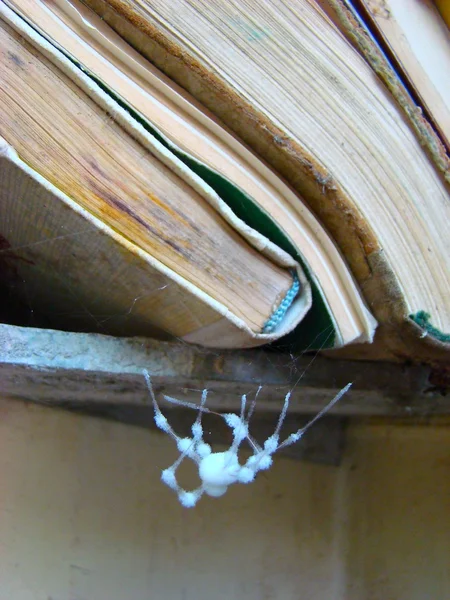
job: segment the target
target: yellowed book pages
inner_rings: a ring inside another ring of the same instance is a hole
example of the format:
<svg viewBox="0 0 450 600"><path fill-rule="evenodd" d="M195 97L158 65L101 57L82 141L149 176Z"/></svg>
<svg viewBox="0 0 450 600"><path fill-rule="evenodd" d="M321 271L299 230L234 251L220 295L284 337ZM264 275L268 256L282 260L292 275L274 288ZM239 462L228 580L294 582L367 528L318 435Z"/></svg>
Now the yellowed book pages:
<svg viewBox="0 0 450 600"><path fill-rule="evenodd" d="M191 179L186 169L158 148L146 149L146 136L141 131L142 145L106 115L104 108L117 109L107 97L103 109L94 102L47 58L54 52L34 36L2 4L2 85L1 134L5 137L2 165L2 231L13 253L22 246L40 260L20 256L15 267L19 271L24 264L33 265L42 261L41 244L30 241L37 234L47 233L47 240L58 239L58 227L63 228L60 211L76 205L96 228L105 230L123 245L122 253L141 254L147 264L147 286L163 293L153 299L158 303L157 310L148 310L146 329L158 329L192 341L233 347L265 343L289 331L304 317L310 305L309 287L296 261L259 235L240 223L206 185ZM118 314L133 310L141 295L136 293L143 283L125 296L120 291L131 286L132 277L121 286L115 281L119 274L112 275L105 287L96 290L99 279L87 276L90 269L93 274L104 269L105 257L97 254L93 235L90 240L91 264L88 269L82 261L70 274L64 267L71 246L64 244L66 254L47 254L47 263L40 265L55 287L68 287L75 299L83 286L85 295L93 290L99 295L101 308L115 293L119 301ZM265 325L291 289L295 280L299 281L300 290L281 325L276 331L265 332ZM35 204L32 194L22 194L30 178L60 207L49 211L45 203ZM186 301L175 292L179 306L172 310L168 278L183 289ZM95 314L79 296L79 309L89 317ZM38 266L28 283L37 288ZM69 230L66 242L79 231L81 227ZM49 287L46 294L61 309ZM22 35L29 36L34 45L24 41ZM49 221L56 235L52 239ZM71 284L63 280L72 276Z"/></svg>
<svg viewBox="0 0 450 600"><path fill-rule="evenodd" d="M87 0L88 4L142 53L202 102L285 176L303 196L330 231L349 262L376 317L390 333L386 337L397 355L426 358L432 346L445 357L447 337L450 331L450 254L448 230L450 219L449 189L443 178L449 176L447 157L436 150L436 167L425 152L411 122L363 58L313 0L271 3L241 2L230 3L177 0L169 4L158 0Z"/></svg>
<svg viewBox="0 0 450 600"><path fill-rule="evenodd" d="M162 76L100 20L80 3L19 0L8 3L63 50L68 53L131 106L150 121L152 127L157 127L158 134L170 140L173 148L207 165L237 185L279 225L300 253L308 268L310 277L316 282L318 293L322 295L321 303L329 310L335 332L334 337L329 335L328 346L346 344L356 340L363 341L372 339L375 322L362 301L354 281L337 248L320 224L287 185L213 119ZM222 337L222 330L202 328L202 341L214 346L214 338ZM247 231L247 238L261 251L261 236ZM303 295L301 312L304 316L307 306L307 294ZM279 260L281 250L273 248L271 256ZM264 251L268 256L270 244L265 240ZM85 89L92 96L92 86ZM236 226L236 218L232 217L231 224ZM242 234L243 223L238 224ZM316 329L324 324L317 323Z"/></svg>
<svg viewBox="0 0 450 600"><path fill-rule="evenodd" d="M425 114L441 136L448 149L450 149L450 31L431 0L395 0L379 2L363 0L362 5L365 10L362 16L366 18L369 26L373 27L374 33L388 52L398 71L399 75L403 77L424 110Z"/></svg>

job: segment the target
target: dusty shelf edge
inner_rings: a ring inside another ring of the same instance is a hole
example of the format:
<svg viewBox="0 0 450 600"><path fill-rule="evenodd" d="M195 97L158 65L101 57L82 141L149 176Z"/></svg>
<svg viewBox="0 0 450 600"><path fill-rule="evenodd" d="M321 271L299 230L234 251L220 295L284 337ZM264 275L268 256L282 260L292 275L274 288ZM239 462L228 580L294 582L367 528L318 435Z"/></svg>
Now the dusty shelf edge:
<svg viewBox="0 0 450 600"><path fill-rule="evenodd" d="M310 414L318 411L336 393L349 382L353 382L353 388L336 406L332 414L350 416L426 416L450 414L450 401L429 383L430 372L428 367L340 360L317 357L311 365L312 356L295 357L261 350L235 351L216 351L175 343L162 342L143 338L117 338L109 336L20 327L1 324L0 329L0 389L5 396L58 405L82 404L142 406L149 401L142 372L146 368L151 373L156 391L195 401L199 400L199 391L206 387L210 390L208 405L216 410L236 410L239 406L241 393L253 393L260 384L263 388L258 399L258 411L279 412L283 396L294 387L289 414Z"/></svg>

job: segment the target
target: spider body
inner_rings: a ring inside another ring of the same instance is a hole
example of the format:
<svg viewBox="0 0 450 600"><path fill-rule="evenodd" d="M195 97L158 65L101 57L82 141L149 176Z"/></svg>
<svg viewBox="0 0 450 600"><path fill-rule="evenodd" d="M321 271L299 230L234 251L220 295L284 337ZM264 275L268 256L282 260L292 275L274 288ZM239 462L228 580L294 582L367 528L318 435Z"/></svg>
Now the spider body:
<svg viewBox="0 0 450 600"><path fill-rule="evenodd" d="M333 400L302 428L289 436L280 444L280 430L289 407L290 393L287 394L274 433L260 446L249 433L249 422L255 407L257 394L246 415L247 395L242 395L240 415L232 413L220 415L233 433L233 441L228 451L216 452L203 440L203 429L201 423L202 412L211 412L206 408L207 390L203 391L200 406L165 396L163 397L172 403L194 409L198 411L196 419L191 428L192 437L179 438L158 406L153 390L149 373L144 370L144 375L153 403L155 424L164 432L175 440L180 455L172 465L162 471L161 478L165 484L176 492L182 505L186 507L193 507L204 493L215 498L226 493L229 486L236 483L247 484L252 482L259 471L269 469L273 462L273 454L280 449L299 441L307 429L326 412L347 392L351 385L350 383L338 393ZM196 489L189 492L180 487L176 478L176 470L185 458L191 459L197 466L201 485ZM245 439L253 450L252 455L241 466L238 456L239 447Z"/></svg>

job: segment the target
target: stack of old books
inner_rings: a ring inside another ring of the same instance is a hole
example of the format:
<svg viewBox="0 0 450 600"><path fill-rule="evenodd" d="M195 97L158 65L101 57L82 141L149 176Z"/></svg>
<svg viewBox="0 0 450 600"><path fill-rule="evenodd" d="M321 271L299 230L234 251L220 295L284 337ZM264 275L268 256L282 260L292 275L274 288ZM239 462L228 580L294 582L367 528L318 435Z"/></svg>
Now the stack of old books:
<svg viewBox="0 0 450 600"><path fill-rule="evenodd" d="M0 0L0 120L1 152L0 233L2 237L4 276L58 327L128 335L170 336L204 345L231 348L261 345L283 337L297 348L330 348L372 341L377 322L384 355L407 356L422 360L448 360L450 321L450 212L448 143L450 138L449 99L450 36L436 8L417 0L383 3L387 16L362 1L357 12L350 2L302 0L281 2L173 0ZM414 10L423 22L415 27Z"/></svg>

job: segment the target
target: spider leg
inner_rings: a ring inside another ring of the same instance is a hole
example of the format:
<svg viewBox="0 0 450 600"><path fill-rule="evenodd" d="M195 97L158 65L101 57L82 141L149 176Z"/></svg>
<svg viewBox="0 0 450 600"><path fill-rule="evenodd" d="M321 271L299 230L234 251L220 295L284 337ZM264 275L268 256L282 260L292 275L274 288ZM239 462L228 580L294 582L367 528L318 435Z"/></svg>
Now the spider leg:
<svg viewBox="0 0 450 600"><path fill-rule="evenodd" d="M255 452L261 452L262 450L262 448L256 440L249 434L247 436L247 440L249 443L249 444Z"/></svg>
<svg viewBox="0 0 450 600"><path fill-rule="evenodd" d="M197 404L193 402L189 402L182 400L177 399L166 395L162 397L169 403L199 411L199 410L204 413L215 414L220 415L220 413L216 413L208 408Z"/></svg>
<svg viewBox="0 0 450 600"><path fill-rule="evenodd" d="M248 422L245 417L245 411L247 399L246 393L241 396L241 406L240 415L233 413L223 414L222 417L233 432L233 442L229 451L235 453L241 443L248 435Z"/></svg>
<svg viewBox="0 0 450 600"><path fill-rule="evenodd" d="M194 460L199 465L202 459L211 454L212 450L210 445L203 440L203 429L201 421L203 412L211 412L204 409L207 398L208 390L204 389L202 393L201 403L197 408L198 412L197 417L191 428L193 436L194 450Z"/></svg>
<svg viewBox="0 0 450 600"><path fill-rule="evenodd" d="M282 410L280 414L274 434L275 436L279 436L279 433L287 413L288 408L291 395L292 391L290 391L286 394Z"/></svg>
<svg viewBox="0 0 450 600"><path fill-rule="evenodd" d="M189 492L184 489L179 485L177 481L174 473L169 470L171 469L167 469L163 471L161 478L163 482L176 492L180 502L183 506L187 508L194 507L197 502L204 493L204 488L205 487L201 486L194 490Z"/></svg>
<svg viewBox="0 0 450 600"><path fill-rule="evenodd" d="M244 393L241 398L241 404L240 415L233 413L224 414L222 417L233 432L233 441L227 452L228 457L225 466L228 467L232 462L237 461L237 455L238 449L243 440L248 436L248 424L245 419L245 411L247 399L246 395Z"/></svg>
<svg viewBox="0 0 450 600"><path fill-rule="evenodd" d="M281 412L274 432L264 443L264 454L269 456L273 454L278 449L279 445L279 433L287 413L288 408L291 395L291 392L288 392L285 397L283 407Z"/></svg>
<svg viewBox="0 0 450 600"><path fill-rule="evenodd" d="M160 409L155 396L153 389L149 372L145 369L143 372L146 383L151 397L154 410L154 417L155 423L157 427L172 437L177 443L180 438L179 438L170 425L167 419L163 414Z"/></svg>
<svg viewBox="0 0 450 600"><path fill-rule="evenodd" d="M305 432L318 420L334 406L350 388L353 384L349 382L323 409L303 427L296 432L288 436L284 442L279 445L278 449L280 449L299 441Z"/></svg>
<svg viewBox="0 0 450 600"><path fill-rule="evenodd" d="M248 432L248 421L245 417L245 412L246 408L247 398L246 394L243 394L241 398L241 407L239 420L239 424L238 428L234 432L236 445L235 448L237 449L243 439L247 436ZM233 447L235 444L233 442Z"/></svg>
<svg viewBox="0 0 450 600"><path fill-rule="evenodd" d="M259 386L257 391L256 392L255 396L252 401L248 412L246 420L248 424L250 420L256 406L256 404L257 398L262 388L262 386Z"/></svg>
<svg viewBox="0 0 450 600"><path fill-rule="evenodd" d="M193 436L195 442L199 443L203 441L203 429L201 423L202 413L204 409L207 398L208 390L204 389L202 393L201 402L199 408L198 406L198 411L196 419L194 423L191 428Z"/></svg>
<svg viewBox="0 0 450 600"><path fill-rule="evenodd" d="M254 455L248 459L245 465L245 469L255 474L260 470L264 470L269 469L273 461L272 456L279 448L279 433L287 413L291 392L288 392L285 397L284 403L274 433L266 439L262 449L256 442L254 447L255 451ZM251 476L249 472L247 476Z"/></svg>
<svg viewBox="0 0 450 600"><path fill-rule="evenodd" d="M174 439L178 448L180 455L173 465L168 469L166 469L163 473L171 471L174 475L176 470L186 456L190 458L198 464L200 460L200 458L195 451L196 443L200 440L188 438L180 438L172 428L167 419L163 414L160 409L155 396L151 382L151 377L147 370L144 370L144 375L152 400L154 411L154 419L157 427Z"/></svg>
<svg viewBox="0 0 450 600"><path fill-rule="evenodd" d="M251 403L247 416L246 421L248 426L256 406L257 398L263 386L259 386L254 398ZM249 444L255 452L261 452L262 448L254 438L247 432L247 440Z"/></svg>
<svg viewBox="0 0 450 600"><path fill-rule="evenodd" d="M185 491L178 483L176 476L176 471L186 457L190 458L198 465L200 464L202 457L197 451L198 445L201 444L201 439L192 438L181 438L174 433L175 438L180 455L171 466L165 469L161 473L161 480L169 487L177 493L180 503L187 508L195 506L198 500L204 492L203 485L192 492Z"/></svg>
<svg viewBox="0 0 450 600"><path fill-rule="evenodd" d="M178 497L181 504L186 508L190 508L194 507L203 494L205 489L201 485L200 487L190 492L183 490L181 487L178 492Z"/></svg>

